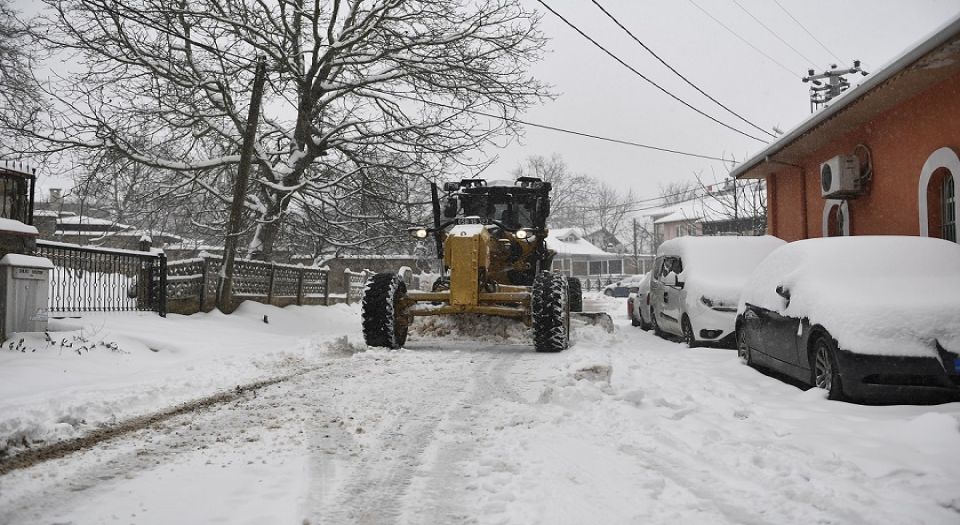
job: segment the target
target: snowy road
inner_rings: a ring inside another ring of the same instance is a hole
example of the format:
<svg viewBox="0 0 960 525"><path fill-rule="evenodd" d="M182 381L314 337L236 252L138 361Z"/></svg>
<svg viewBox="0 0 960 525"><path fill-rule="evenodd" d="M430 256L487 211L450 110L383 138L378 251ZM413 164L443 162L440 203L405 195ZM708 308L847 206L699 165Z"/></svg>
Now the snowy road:
<svg viewBox="0 0 960 525"><path fill-rule="evenodd" d="M433 325L410 337L406 350L392 352L359 347L356 327L342 329L351 340L314 339L293 367L320 366L317 370L245 395L240 400L181 416L80 453L0 476L0 523L308 523L312 524L447 523L957 523L960 519L960 405L869 407L827 401L818 390L804 391L740 365L731 349L693 349L654 337L619 321L615 334L580 326L574 347L562 354L534 354L516 329L496 343L461 335L451 340ZM610 308L619 319L622 303L611 303Z"/></svg>

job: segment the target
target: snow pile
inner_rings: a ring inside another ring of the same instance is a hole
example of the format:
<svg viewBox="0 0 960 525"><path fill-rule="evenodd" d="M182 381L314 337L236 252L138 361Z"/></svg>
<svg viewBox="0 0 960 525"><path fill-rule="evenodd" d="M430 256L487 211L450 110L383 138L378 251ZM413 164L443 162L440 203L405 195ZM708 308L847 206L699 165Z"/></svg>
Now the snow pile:
<svg viewBox="0 0 960 525"><path fill-rule="evenodd" d="M345 305L279 308L246 301L234 314L227 316L217 312L187 316L171 314L166 318L142 312L85 315L83 319L51 320L48 333L13 334L0 348L0 455L26 446L70 438L107 424L207 396L238 385L289 373L311 363L354 353L366 349L348 340L362 340L358 308Z"/></svg>
<svg viewBox="0 0 960 525"><path fill-rule="evenodd" d="M810 319L811 324L822 324L838 342L841 348L865 354L919 356L937 356L936 344L954 352L960 351L960 245L939 239L901 236L859 236L852 237L808 239L791 243L773 253L757 268L744 292L738 310L743 313L746 303L778 312L785 316ZM791 294L789 301L777 294L776 289L781 286Z"/></svg>
<svg viewBox="0 0 960 525"><path fill-rule="evenodd" d="M532 336L529 329L521 322L513 319L473 314L461 314L459 315L425 316L417 319L411 327L411 335L416 336L436 339L467 340L487 343L508 344L531 344Z"/></svg>

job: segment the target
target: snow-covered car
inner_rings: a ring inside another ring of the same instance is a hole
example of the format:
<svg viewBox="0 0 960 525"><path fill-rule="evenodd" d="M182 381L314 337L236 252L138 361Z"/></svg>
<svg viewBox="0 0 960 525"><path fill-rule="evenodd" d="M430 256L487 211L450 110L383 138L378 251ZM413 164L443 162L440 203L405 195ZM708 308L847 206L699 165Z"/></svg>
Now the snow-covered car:
<svg viewBox="0 0 960 525"><path fill-rule="evenodd" d="M681 336L690 348L706 342L733 347L736 313L741 288L754 269L770 252L786 243L782 240L771 236L726 236L696 237L686 236L665 241L658 249L650 285L651 323L656 335L671 334Z"/></svg>
<svg viewBox="0 0 960 525"><path fill-rule="evenodd" d="M641 327L644 331L651 329L651 320L652 314L650 308L650 282L652 272L648 272L640 282L636 293L632 294L628 300L628 310L632 325Z"/></svg>
<svg viewBox="0 0 960 525"><path fill-rule="evenodd" d="M738 354L743 362L772 369L814 386L826 389L830 399L883 400L946 393L956 395L960 389L960 244L927 237L865 236L809 239L791 243L774 251L758 266L743 290L738 308L737 327Z"/></svg>
<svg viewBox="0 0 960 525"><path fill-rule="evenodd" d="M614 297L627 297L632 293L636 293L639 284L644 276L642 275L630 275L616 282L606 286L603 291L604 295Z"/></svg>

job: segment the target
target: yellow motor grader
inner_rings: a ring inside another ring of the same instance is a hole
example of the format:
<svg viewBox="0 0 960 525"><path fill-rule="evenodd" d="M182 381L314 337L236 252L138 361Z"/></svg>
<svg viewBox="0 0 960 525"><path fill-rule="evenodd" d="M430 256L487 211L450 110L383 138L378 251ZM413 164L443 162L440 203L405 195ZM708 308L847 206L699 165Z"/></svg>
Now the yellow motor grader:
<svg viewBox="0 0 960 525"><path fill-rule="evenodd" d="M415 317L460 314L480 314L518 319L532 328L535 349L539 352L558 352L567 348L569 341L570 313L582 311L581 281L551 272L554 251L548 249L545 240L547 236L546 220L550 212L549 194L552 184L530 177L522 177L514 181L487 181L483 179L468 179L444 184L445 202L442 208L436 185L432 186L434 226L430 228L415 228L410 231L418 239L433 237L442 260L442 273L429 292L407 290L404 282L396 273L380 273L373 276L365 291L362 312L364 337L368 346L399 348L405 344L409 327ZM607 314L588 314L594 317Z"/></svg>

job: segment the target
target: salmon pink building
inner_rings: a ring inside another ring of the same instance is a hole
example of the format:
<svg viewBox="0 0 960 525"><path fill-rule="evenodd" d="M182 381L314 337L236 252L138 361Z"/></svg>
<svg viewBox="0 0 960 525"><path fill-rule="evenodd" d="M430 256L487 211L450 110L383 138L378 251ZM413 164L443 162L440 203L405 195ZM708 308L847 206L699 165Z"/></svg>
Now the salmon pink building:
<svg viewBox="0 0 960 525"><path fill-rule="evenodd" d="M960 17L866 78L860 85L833 99L829 105L734 170L735 178L767 179L767 227L770 234L789 241L822 236L887 234L940 237L957 242L957 219L960 209L956 195L957 180L960 175Z"/></svg>

